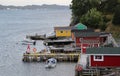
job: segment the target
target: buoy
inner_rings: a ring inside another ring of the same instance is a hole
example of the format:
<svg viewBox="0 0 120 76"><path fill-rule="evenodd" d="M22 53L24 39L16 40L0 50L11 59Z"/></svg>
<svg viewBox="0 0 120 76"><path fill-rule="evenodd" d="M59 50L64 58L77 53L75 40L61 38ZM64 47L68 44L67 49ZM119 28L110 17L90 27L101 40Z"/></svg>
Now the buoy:
<svg viewBox="0 0 120 76"><path fill-rule="evenodd" d="M27 50L27 51L25 52L30 53L30 45L28 43Z"/></svg>
<svg viewBox="0 0 120 76"><path fill-rule="evenodd" d="M33 52L36 53L37 49L35 48L33 48Z"/></svg>
<svg viewBox="0 0 120 76"><path fill-rule="evenodd" d="M77 66L76 64L75 70L78 71L82 71L82 66L78 64Z"/></svg>

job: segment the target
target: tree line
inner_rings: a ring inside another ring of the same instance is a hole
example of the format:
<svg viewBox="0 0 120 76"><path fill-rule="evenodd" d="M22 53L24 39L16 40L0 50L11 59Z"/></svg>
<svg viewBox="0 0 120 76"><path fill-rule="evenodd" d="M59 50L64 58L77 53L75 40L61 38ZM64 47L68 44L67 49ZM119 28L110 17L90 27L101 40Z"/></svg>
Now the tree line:
<svg viewBox="0 0 120 76"><path fill-rule="evenodd" d="M88 27L98 29L98 28L102 30L105 30L107 26L106 24L109 22L110 22L117 26L120 26L120 0L72 0L70 7L70 8L72 11L72 16L70 26L74 26L76 24L80 22L88 26Z"/></svg>

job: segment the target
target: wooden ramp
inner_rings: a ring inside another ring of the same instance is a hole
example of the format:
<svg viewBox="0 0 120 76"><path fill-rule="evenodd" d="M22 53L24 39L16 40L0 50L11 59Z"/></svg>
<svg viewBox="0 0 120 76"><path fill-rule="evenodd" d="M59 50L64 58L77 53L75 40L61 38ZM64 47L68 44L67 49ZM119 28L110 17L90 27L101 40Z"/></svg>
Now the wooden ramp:
<svg viewBox="0 0 120 76"><path fill-rule="evenodd" d="M60 53L57 54L53 53L29 53L31 54L24 53L23 56L23 61L26 62L37 62L44 61L50 58L56 58L58 62L59 61L73 62L77 62L78 60L78 58L80 54L78 53L68 53L70 54L66 53L68 54Z"/></svg>

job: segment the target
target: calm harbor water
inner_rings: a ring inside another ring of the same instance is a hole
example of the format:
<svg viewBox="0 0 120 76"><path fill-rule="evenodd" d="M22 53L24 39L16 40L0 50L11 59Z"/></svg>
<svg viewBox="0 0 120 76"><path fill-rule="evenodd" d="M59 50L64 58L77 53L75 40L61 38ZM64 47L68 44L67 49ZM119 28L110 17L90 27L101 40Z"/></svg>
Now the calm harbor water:
<svg viewBox="0 0 120 76"><path fill-rule="evenodd" d="M33 35L37 33L40 34L44 34L53 31L53 27L56 26L61 25L59 26L65 25L69 25L71 16L71 11L67 9L63 9L59 10L55 9L42 9L38 10L0 10L0 76L74 76L74 67L76 63L58 63L56 68L52 69L45 69L45 64L44 62L34 63L26 63L22 62L22 54L26 51L27 45L23 45L22 46L21 41L25 39L26 35ZM37 49L39 51L44 48L45 48L42 43L42 41L37 41L37 45L35 46ZM33 47L32 45L31 47Z"/></svg>

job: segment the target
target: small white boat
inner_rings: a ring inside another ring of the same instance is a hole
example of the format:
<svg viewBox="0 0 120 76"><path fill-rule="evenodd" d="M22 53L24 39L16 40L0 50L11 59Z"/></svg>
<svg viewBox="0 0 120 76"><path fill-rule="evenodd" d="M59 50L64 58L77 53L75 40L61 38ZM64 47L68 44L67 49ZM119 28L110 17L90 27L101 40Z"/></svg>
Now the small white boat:
<svg viewBox="0 0 120 76"><path fill-rule="evenodd" d="M52 68L56 67L57 60L55 58L51 58L47 60L46 63L45 68Z"/></svg>
<svg viewBox="0 0 120 76"><path fill-rule="evenodd" d="M31 45L34 45L36 42L33 40L29 40L27 39L20 42L22 43L20 44L25 45L29 45L27 44Z"/></svg>
<svg viewBox="0 0 120 76"><path fill-rule="evenodd" d="M46 38L49 38L47 39L51 38L55 38L55 32L52 32L45 34Z"/></svg>

